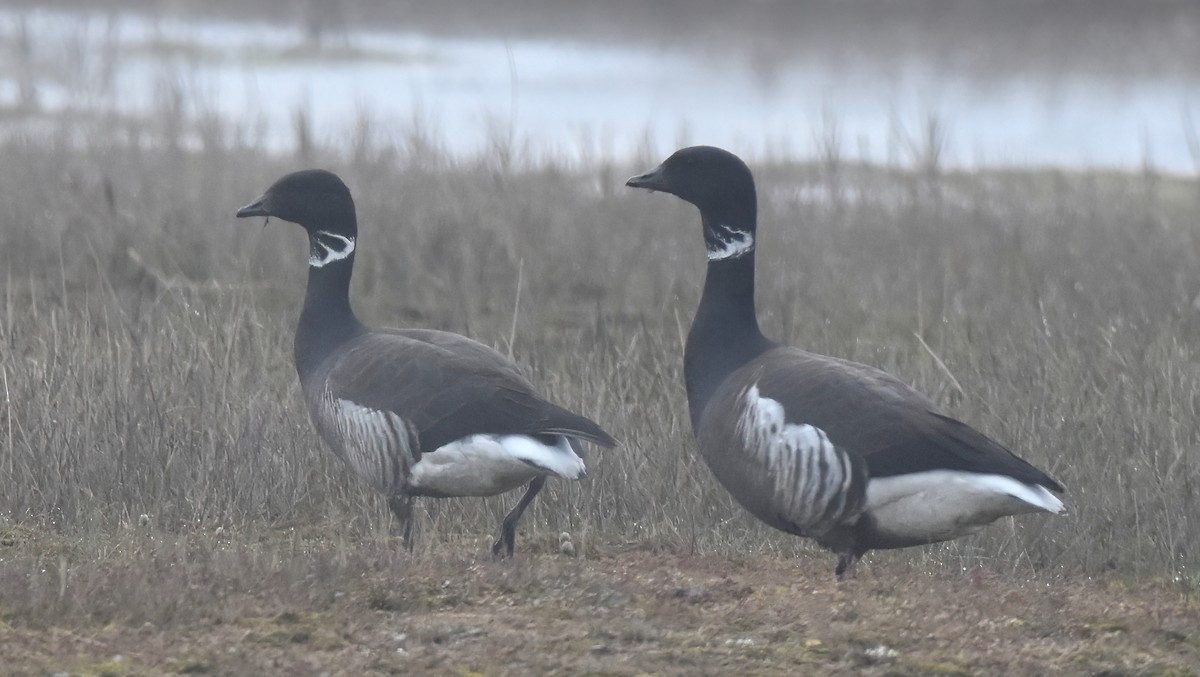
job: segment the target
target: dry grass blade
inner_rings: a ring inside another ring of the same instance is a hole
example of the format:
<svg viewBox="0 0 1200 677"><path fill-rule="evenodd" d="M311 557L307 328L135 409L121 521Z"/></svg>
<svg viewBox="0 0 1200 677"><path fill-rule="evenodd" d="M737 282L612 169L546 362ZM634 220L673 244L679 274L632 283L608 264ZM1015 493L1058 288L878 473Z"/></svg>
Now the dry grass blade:
<svg viewBox="0 0 1200 677"><path fill-rule="evenodd" d="M929 355L935 362L944 375L948 378L956 390L960 395L965 396L966 392L950 370L943 361L921 336L919 332L913 332L913 335Z"/></svg>
<svg viewBox="0 0 1200 677"><path fill-rule="evenodd" d="M352 295L364 321L457 330L508 351L554 399L604 424L623 446L589 455L585 482L551 482L523 521L516 565L476 562L513 497L422 503L422 545L412 560L390 541L387 507L316 442L302 406L289 351L305 275L303 236L287 222L262 229L233 221L233 211L295 163L266 154L253 128L203 127L177 96L151 125L119 119L83 141L70 122L39 139L0 139L1 266L0 351L0 644L30 672L252 672L307 669L470 671L629 671L615 656L642 655L647 672L725 666L729 671L913 674L1029 671L1182 673L1194 668L1200 535L1195 448L1200 430L1200 326L1193 301L1200 286L1200 199L1192 182L1149 171L1145 176L1036 170L960 173L939 166L946 128L933 119L912 152L919 169L865 167L840 158L834 124L821 163L755 163L762 193L759 304L766 333L796 346L885 368L1070 486L1070 517L1013 519L951 544L871 555L873 577L851 591L825 586L832 562L805 542L765 529L736 507L694 453L682 383L682 348L705 268L693 210L598 183L636 168L529 161L518 138L496 132L504 158L451 159L419 122L393 144L360 116L355 147L341 154L315 143L303 114L295 121L302 162L336 169L355 192L363 235ZM560 532L569 532L574 558L558 557ZM519 635L531 641L529 655L507 642ZM129 663L96 666L119 652Z"/></svg>

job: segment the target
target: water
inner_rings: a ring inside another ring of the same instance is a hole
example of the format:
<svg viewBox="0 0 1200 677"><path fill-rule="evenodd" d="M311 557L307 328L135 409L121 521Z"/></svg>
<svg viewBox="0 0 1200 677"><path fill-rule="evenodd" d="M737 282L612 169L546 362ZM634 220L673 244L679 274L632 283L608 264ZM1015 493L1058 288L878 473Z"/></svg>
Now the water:
<svg viewBox="0 0 1200 677"><path fill-rule="evenodd" d="M688 142L726 146L748 156L812 158L833 138L843 157L913 164L921 153L929 120L938 120L942 163L961 167L1034 165L1139 169L1147 161L1161 170L1194 175L1200 163L1189 147L1188 128L1200 134L1200 91L1193 75L1172 74L1134 79L1088 74L1029 74L1002 78L978 76L932 62L927 56L898 54L884 62L864 57L819 59L808 55L766 64L718 49L702 54L641 46L529 39L453 39L408 33L362 31L315 46L296 28L211 21L154 20L135 14L0 10L0 38L10 49L0 70L0 106L13 111L24 101L36 100L36 115L5 115L0 129L22 129L65 112L155 114L172 106L194 119L206 115L218 117L275 150L288 151L296 145L295 115L304 110L318 143L346 146L361 120L371 120L375 134L398 139L417 128L435 137L448 153L466 156L488 151L493 140L511 141L535 160L540 156L625 159L640 150L656 156ZM22 26L28 38L27 58L19 50Z"/></svg>

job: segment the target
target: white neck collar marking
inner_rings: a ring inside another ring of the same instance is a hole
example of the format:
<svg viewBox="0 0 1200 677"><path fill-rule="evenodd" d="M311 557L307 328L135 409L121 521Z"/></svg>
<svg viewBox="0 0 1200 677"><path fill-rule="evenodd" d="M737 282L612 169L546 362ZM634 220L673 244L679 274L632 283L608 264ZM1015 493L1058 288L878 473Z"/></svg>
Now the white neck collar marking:
<svg viewBox="0 0 1200 677"><path fill-rule="evenodd" d="M734 230L724 227L729 236L729 240L716 247L708 246L707 257L709 261L715 261L740 257L753 250L755 244L753 235L748 232Z"/></svg>
<svg viewBox="0 0 1200 677"><path fill-rule="evenodd" d="M355 240L329 231L319 231L313 234L312 240L314 244L314 248L319 247L325 250L324 256L314 252L310 255L309 266L319 268L333 262L345 259L353 253L355 248ZM321 238L328 238L341 241L342 245L340 249L336 248Z"/></svg>

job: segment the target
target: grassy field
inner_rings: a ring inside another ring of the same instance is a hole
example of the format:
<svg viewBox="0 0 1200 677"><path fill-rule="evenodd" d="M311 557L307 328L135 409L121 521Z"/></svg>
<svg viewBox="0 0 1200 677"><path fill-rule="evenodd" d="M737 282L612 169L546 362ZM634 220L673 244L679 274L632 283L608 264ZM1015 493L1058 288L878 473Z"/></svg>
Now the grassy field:
<svg viewBox="0 0 1200 677"><path fill-rule="evenodd" d="M1064 674L1115 675L1191 675L1200 663L1195 599L1164 583L1129 583L1114 579L1040 577L1018 579L977 568L966 575L889 560L850 586L832 583L826 559L684 554L660 550L617 548L577 560L551 554L555 538L512 561L496 563L484 555L484 542L459 542L470 554L445 547L410 558L385 540L306 540L290 532L256 540L241 534L161 537L145 531L120 537L122 556L70 566L69 574L50 563L51 584L37 592L60 614L86 604L85 618L8 620L0 630L7 674L147 675L164 674L624 675L831 674L881 675Z"/></svg>
<svg viewBox="0 0 1200 677"><path fill-rule="evenodd" d="M886 368L1066 484L1068 517L1003 520L976 537L925 549L869 554L861 581L842 587L832 582L833 557L758 525L735 507L696 458L685 412L680 349L704 273L698 218L677 200L625 191L622 179L661 160L658 149L631 164L510 162L502 151L477 160L443 158L420 138L308 151L306 160L274 156L214 133L192 146L146 135L51 135L2 141L0 365L0 635L7 670L24 674L288 673L575 674L797 673L944 674L1062 670L1070 674L1194 674L1200 661L1200 460L1196 456L1200 394L1200 187L1193 178L1038 170L948 174L930 153L912 169L859 167L832 156L813 164L754 163L761 192L759 306L767 334L797 345ZM623 442L619 449L591 454L585 482L553 482L524 519L515 563L490 563L487 540L515 497L422 503L420 543L412 557L390 540L387 508L317 443L305 418L290 358L291 334L303 291L305 244L297 226L235 221L233 211L300 164L325 166L343 174L358 200L362 236L353 292L359 315L372 324L434 327L466 333L510 353L556 399L600 421ZM558 554L564 531L577 555Z"/></svg>

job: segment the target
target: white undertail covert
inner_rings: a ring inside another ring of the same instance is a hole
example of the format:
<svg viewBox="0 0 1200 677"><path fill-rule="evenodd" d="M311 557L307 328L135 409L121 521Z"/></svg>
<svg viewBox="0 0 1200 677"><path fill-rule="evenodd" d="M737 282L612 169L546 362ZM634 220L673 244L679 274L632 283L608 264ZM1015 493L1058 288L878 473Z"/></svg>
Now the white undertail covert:
<svg viewBox="0 0 1200 677"><path fill-rule="evenodd" d="M538 475L554 475L574 480L586 475L583 459L576 455L565 437L556 435L554 445L545 444L532 436L475 434L462 438L421 456L421 460L413 466L409 485L416 490L438 494L461 496L489 496L516 488Z"/></svg>
<svg viewBox="0 0 1200 677"><path fill-rule="evenodd" d="M1064 503L1043 486L1026 483L1005 475L948 470L934 470L872 479L867 485L866 506L880 532L895 537L909 539L947 540L975 533L992 522L1002 517L1026 513L1043 512L1060 515L1065 510Z"/></svg>

